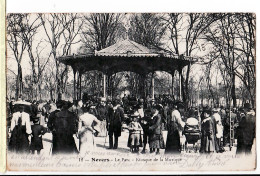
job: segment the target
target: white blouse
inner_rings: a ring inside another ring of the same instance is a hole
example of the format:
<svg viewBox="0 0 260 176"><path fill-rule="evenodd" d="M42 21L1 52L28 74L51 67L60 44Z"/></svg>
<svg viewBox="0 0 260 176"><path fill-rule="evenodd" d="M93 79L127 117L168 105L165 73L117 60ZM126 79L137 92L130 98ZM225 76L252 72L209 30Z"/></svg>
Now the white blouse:
<svg viewBox="0 0 260 176"><path fill-rule="evenodd" d="M138 109L138 113L139 113L141 118L145 117L144 116L144 112L143 108L139 108L141 109Z"/></svg>
<svg viewBox="0 0 260 176"><path fill-rule="evenodd" d="M179 130L183 130L185 125L185 122L182 121L180 112L178 110L174 110L172 113L172 117L171 121L174 121L178 124Z"/></svg>
<svg viewBox="0 0 260 176"><path fill-rule="evenodd" d="M21 112L15 112L13 115L11 122L11 131L13 131L13 130L18 123L19 118L21 117L22 125L23 127L25 124L26 128L26 132L27 134L31 134L32 132L31 128L30 117L28 113L24 112L20 113Z"/></svg>
<svg viewBox="0 0 260 176"><path fill-rule="evenodd" d="M85 131L84 130L84 128L87 128L92 129L92 126L93 122L96 122L96 125L94 126L95 130L100 131L100 121L93 115L89 113L85 113L80 116L79 117L79 124L78 129L79 127L79 132Z"/></svg>

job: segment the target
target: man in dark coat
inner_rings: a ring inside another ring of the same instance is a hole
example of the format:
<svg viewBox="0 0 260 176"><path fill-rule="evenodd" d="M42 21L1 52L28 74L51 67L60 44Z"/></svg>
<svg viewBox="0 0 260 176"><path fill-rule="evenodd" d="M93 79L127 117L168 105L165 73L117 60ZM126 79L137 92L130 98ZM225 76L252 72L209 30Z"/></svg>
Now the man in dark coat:
<svg viewBox="0 0 260 176"><path fill-rule="evenodd" d="M247 103L244 106L245 114L242 118L241 116L241 120L237 129L238 136L237 137L237 154L241 154L243 153L247 154L251 154L251 151L253 143L255 136L256 117L254 110L252 110L251 104Z"/></svg>
<svg viewBox="0 0 260 176"><path fill-rule="evenodd" d="M124 111L120 104L120 100L116 99L113 104L114 105L113 108L109 108L108 111L108 115L107 124L108 128L109 142L109 149L117 149L118 145L118 137L122 136L121 135L122 120L124 117ZM113 135L114 137L114 145L113 142Z"/></svg>
<svg viewBox="0 0 260 176"><path fill-rule="evenodd" d="M149 124L151 120L152 119L150 119L152 115L151 116L151 111L150 109L145 111L145 115L144 117L140 119L140 123L143 129L143 149L141 153L145 154L146 153L145 149L146 151L146 146L147 142L149 145Z"/></svg>
<svg viewBox="0 0 260 176"><path fill-rule="evenodd" d="M106 100L105 98L101 98L100 103L97 107L97 109L98 117L97 115L98 120L102 121L106 120L107 116L107 112L108 114L107 109L108 109L106 105Z"/></svg>
<svg viewBox="0 0 260 176"><path fill-rule="evenodd" d="M68 153L77 153L77 150L75 142L73 136L77 131L78 121L77 115L69 111L69 102L61 101L63 102L57 102L57 107L58 109L51 113L49 119L47 126L51 131L53 135L53 145L52 152L53 154Z"/></svg>
<svg viewBox="0 0 260 176"><path fill-rule="evenodd" d="M99 121L100 119L101 124L100 122L100 131L98 135L100 137L105 137L106 135L106 122L108 114L108 109L106 105L106 98L102 98L100 99L100 103L97 107L97 111L98 115L97 117Z"/></svg>

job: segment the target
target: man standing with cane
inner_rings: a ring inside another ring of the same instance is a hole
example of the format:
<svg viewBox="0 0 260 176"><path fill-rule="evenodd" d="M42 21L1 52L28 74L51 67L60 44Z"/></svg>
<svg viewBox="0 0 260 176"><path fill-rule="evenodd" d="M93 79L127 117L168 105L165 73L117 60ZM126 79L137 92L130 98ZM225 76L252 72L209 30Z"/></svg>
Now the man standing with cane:
<svg viewBox="0 0 260 176"><path fill-rule="evenodd" d="M97 117L100 122L100 133L97 135L100 137L105 137L106 135L106 120L108 113L107 107L106 104L106 98L101 98L100 101L100 103L97 108L98 115Z"/></svg>
<svg viewBox="0 0 260 176"><path fill-rule="evenodd" d="M109 148L107 149L117 149L118 145L118 137L122 136L121 135L122 120L124 117L124 111L120 104L120 100L119 99L115 99L113 103L113 108L109 108L108 111L108 115L107 124L108 128L109 142ZM113 139L114 137L114 141Z"/></svg>

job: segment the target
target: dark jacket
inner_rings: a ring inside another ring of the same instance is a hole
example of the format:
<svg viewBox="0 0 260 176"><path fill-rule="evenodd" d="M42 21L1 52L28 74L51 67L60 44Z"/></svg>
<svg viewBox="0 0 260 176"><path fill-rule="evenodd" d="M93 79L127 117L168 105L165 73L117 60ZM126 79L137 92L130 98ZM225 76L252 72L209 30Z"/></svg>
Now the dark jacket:
<svg viewBox="0 0 260 176"><path fill-rule="evenodd" d="M107 126L108 124L108 134L111 135L114 133L117 136L121 136L121 132L122 120L124 117L124 111L122 107L118 107L114 112L113 108L109 108L108 113Z"/></svg>
<svg viewBox="0 0 260 176"><path fill-rule="evenodd" d="M55 123L54 122L55 118L55 114L58 112L60 112L60 110L58 109L50 113L49 120L48 118L47 126L50 131L54 131L56 125L59 125Z"/></svg>
<svg viewBox="0 0 260 176"><path fill-rule="evenodd" d="M78 120L77 115L67 110L56 110L50 114L49 120L47 126L48 124L48 128L52 131L53 137L53 147L52 152L53 154L62 153L77 153L77 150L75 142L73 136L77 131L78 125Z"/></svg>
<svg viewBox="0 0 260 176"><path fill-rule="evenodd" d="M30 150L39 150L43 149L42 136L43 135L46 133L46 127L45 129L42 125L36 124L35 124L31 126L32 130L32 136L31 141Z"/></svg>
<svg viewBox="0 0 260 176"><path fill-rule="evenodd" d="M150 133L159 135L160 134L162 133L162 119L160 114L156 115L158 116L153 117L153 119L151 121L151 126L149 128Z"/></svg>
<svg viewBox="0 0 260 176"><path fill-rule="evenodd" d="M108 111L107 107L105 106L100 105L100 106L97 107L98 117L97 115L98 120L102 120L100 121L105 120L107 119Z"/></svg>
<svg viewBox="0 0 260 176"><path fill-rule="evenodd" d="M256 120L255 113L253 112L249 112L243 117L239 123L238 129L238 142L240 142L247 145L253 144L253 141L255 137L255 130Z"/></svg>

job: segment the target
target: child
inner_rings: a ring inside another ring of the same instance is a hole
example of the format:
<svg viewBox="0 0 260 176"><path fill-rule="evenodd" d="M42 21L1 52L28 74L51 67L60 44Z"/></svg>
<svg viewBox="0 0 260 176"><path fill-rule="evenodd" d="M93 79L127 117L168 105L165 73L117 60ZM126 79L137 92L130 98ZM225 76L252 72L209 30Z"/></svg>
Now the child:
<svg viewBox="0 0 260 176"><path fill-rule="evenodd" d="M138 123L139 112L138 114L137 112L132 115L132 120L129 124L129 128L128 126L129 132L129 140L128 145L129 143L128 147L129 146L132 153L138 153L139 149L139 146L143 145L140 142L141 138L141 134L142 128L139 122Z"/></svg>
<svg viewBox="0 0 260 176"><path fill-rule="evenodd" d="M46 133L47 129L43 127L43 126L39 124L39 118L34 118L36 119L33 119L34 126L33 124L31 128L32 129L32 133L30 149L32 151L32 155L33 153L34 155L36 150L38 155L39 154L40 154L41 149L43 149L42 139L42 135L44 135Z"/></svg>

